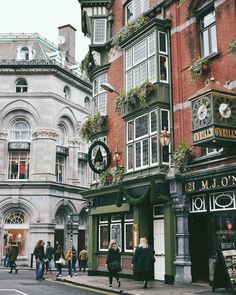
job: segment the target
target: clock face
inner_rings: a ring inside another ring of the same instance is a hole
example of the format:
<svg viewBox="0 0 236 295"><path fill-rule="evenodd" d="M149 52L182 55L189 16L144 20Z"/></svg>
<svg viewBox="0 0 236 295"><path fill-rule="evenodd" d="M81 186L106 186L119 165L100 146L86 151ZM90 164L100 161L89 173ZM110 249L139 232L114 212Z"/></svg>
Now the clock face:
<svg viewBox="0 0 236 295"><path fill-rule="evenodd" d="M212 117L212 113L211 106L212 106L211 101L208 97L200 97L199 99L195 100L192 104L192 105L193 126L196 128L202 127L210 123Z"/></svg>
<svg viewBox="0 0 236 295"><path fill-rule="evenodd" d="M215 100L214 112L216 121L220 123L226 124L230 124L236 121L236 103L235 99L231 99L227 97L221 96L220 97L216 97Z"/></svg>

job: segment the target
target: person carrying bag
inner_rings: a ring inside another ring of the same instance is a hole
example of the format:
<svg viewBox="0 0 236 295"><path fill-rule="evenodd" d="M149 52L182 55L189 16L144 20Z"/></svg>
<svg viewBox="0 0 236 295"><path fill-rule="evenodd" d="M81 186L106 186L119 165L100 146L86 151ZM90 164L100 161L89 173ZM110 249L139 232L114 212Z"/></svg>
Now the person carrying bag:
<svg viewBox="0 0 236 295"><path fill-rule="evenodd" d="M61 246L62 245L58 245L54 255L54 259L56 266L57 272L56 277L61 277L62 271L62 266L65 266L65 256L63 252L63 250Z"/></svg>

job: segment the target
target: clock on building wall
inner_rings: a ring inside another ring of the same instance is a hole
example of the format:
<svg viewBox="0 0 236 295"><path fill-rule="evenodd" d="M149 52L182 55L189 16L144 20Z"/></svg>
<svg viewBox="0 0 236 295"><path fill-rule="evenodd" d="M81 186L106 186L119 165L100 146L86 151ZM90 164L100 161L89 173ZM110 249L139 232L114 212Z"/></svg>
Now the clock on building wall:
<svg viewBox="0 0 236 295"><path fill-rule="evenodd" d="M209 91L205 94L197 95L191 99L192 111L192 127L193 145L199 146L210 147L221 147L232 146L232 144L236 145L236 95L232 92L228 93L224 89L224 92L218 91Z"/></svg>
<svg viewBox="0 0 236 295"><path fill-rule="evenodd" d="M207 125L211 122L212 118L212 105L211 101L209 97L201 97L197 99L192 103L192 111L193 125L193 129L199 128Z"/></svg>

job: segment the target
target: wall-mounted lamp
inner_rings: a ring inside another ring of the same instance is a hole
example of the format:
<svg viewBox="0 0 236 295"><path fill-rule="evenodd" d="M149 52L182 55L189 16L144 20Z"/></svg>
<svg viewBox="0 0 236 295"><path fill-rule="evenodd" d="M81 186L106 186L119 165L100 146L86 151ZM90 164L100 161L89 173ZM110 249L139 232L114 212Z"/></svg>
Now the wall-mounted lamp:
<svg viewBox="0 0 236 295"><path fill-rule="evenodd" d="M119 93L115 90L113 86L108 83L101 83L101 87L105 90L111 93L113 93L113 92L119 95L121 94Z"/></svg>
<svg viewBox="0 0 236 295"><path fill-rule="evenodd" d="M121 152L119 152L117 146L115 150L113 153L113 160L115 161L116 165L116 167L118 167L121 157Z"/></svg>
<svg viewBox="0 0 236 295"><path fill-rule="evenodd" d="M171 140L171 136L170 133L167 132L166 127L164 127L164 131L162 132L161 133L159 137L161 145L164 147L169 145Z"/></svg>

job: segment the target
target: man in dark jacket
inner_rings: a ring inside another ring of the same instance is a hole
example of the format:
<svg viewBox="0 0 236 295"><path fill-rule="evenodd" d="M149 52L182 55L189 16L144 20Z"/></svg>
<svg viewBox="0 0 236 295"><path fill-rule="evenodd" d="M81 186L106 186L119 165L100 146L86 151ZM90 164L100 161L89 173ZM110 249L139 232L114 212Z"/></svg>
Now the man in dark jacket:
<svg viewBox="0 0 236 295"><path fill-rule="evenodd" d="M37 243L33 253L35 255L36 263L36 280L41 280L39 281L46 279L43 277L44 273L44 267L45 269L44 263L45 255L44 250L44 246L45 244L43 240L39 240Z"/></svg>
<svg viewBox="0 0 236 295"><path fill-rule="evenodd" d="M9 273L13 273L12 272L14 268L16 275L18 271L17 266L15 262L17 259L17 255L18 257L19 251L18 246L16 242L11 242L11 244L9 248L9 261L10 269Z"/></svg>
<svg viewBox="0 0 236 295"><path fill-rule="evenodd" d="M46 274L49 270L52 275L52 270L51 261L53 258L54 253L54 249L51 245L50 241L47 242L46 253Z"/></svg>

